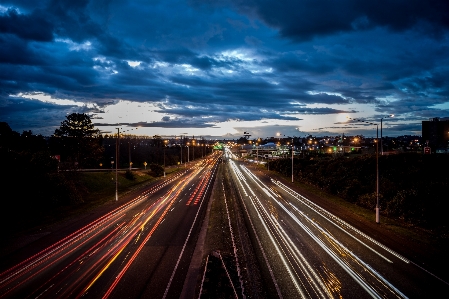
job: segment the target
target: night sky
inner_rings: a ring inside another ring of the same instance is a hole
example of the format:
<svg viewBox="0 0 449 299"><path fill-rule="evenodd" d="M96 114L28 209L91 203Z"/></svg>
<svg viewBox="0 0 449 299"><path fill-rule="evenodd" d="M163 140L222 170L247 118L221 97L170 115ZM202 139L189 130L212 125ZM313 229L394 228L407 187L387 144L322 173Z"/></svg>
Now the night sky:
<svg viewBox="0 0 449 299"><path fill-rule="evenodd" d="M7 122L14 131L32 130L34 134L51 135L69 113L89 113L95 125L105 133L115 132L117 127L144 135L191 135L209 137L240 138L246 130L254 138L281 135L289 136L355 134L375 136L377 127L359 122L351 122L348 117L380 124L383 116L383 136L421 135L421 121L436 117L449 117L449 1L418 1L304 0L290 1L268 0L217 0L213 1L189 0L136 1L76 0L0 0L0 121Z"/></svg>

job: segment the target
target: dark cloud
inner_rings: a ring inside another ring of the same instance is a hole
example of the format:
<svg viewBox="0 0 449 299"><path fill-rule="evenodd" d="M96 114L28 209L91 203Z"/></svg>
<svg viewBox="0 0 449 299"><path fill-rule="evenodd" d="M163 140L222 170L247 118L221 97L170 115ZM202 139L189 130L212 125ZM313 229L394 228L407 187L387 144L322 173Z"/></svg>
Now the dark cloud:
<svg viewBox="0 0 449 299"><path fill-rule="evenodd" d="M210 128L216 126L213 124L208 124L201 121L201 122L189 119L174 119L176 120L164 121L143 122L129 123L120 123L120 125L130 127L140 127L144 128L149 127L175 128L187 128L185 127L194 128ZM117 124L101 123L93 123L97 126L101 126L105 127L112 126L117 126Z"/></svg>
<svg viewBox="0 0 449 299"><path fill-rule="evenodd" d="M305 108L301 108L292 111L293 113L304 114L325 115L330 114L349 113L353 113L357 112L354 110L339 110L331 108L309 108L303 107Z"/></svg>
<svg viewBox="0 0 449 299"><path fill-rule="evenodd" d="M10 97L7 100L0 98L0 120L8 123L12 129L18 132L27 130L31 130L35 133L41 134L47 136L53 134L55 129L59 127L61 122L67 114L75 112L87 112L87 109L70 105L58 105L50 103L47 103L36 100L32 100Z"/></svg>
<svg viewBox="0 0 449 299"><path fill-rule="evenodd" d="M288 111L272 111L262 110L255 107L245 107L238 105L234 106L230 105L225 106L214 104L208 104L200 106L194 106L188 107L179 105L175 105L168 103L168 108L164 107L160 107L159 113L168 113L176 115L181 118L193 121L213 123L223 122L231 120L258 121L265 119L294 120L298 120L298 117L287 116L283 115ZM173 120L165 118L163 121L171 121ZM207 114L207 118L201 118Z"/></svg>
<svg viewBox="0 0 449 299"><path fill-rule="evenodd" d="M48 42L53 40L53 26L48 20L45 14L41 11L37 10L32 13L28 15L19 14L15 9L9 9L4 15L0 15L0 33L7 33L15 35L23 39L28 40L41 41Z"/></svg>
<svg viewBox="0 0 449 299"><path fill-rule="evenodd" d="M1 117L16 117L25 123L27 114L56 115L76 108L43 103L40 107L38 101L6 102L17 94L41 92L54 97L95 104L101 109L122 100L160 104L161 120L146 120L150 126L176 127L182 123L197 128L211 128L212 124L229 120L260 121L271 119L298 122L301 115L315 116L369 110L373 120L384 114L395 114L401 116L393 123L438 116L446 116L449 99L449 8L448 1L408 1L402 0L377 2L314 0L278 2L272 0L226 1L146 1L62 0L37 1L9 0L0 5L0 100L7 103Z"/></svg>
<svg viewBox="0 0 449 299"><path fill-rule="evenodd" d="M401 124L395 124L387 125L383 127L383 131L386 132L382 135L387 135L391 132L395 132L397 133L393 135L398 135L397 132L417 132L418 135L422 135L420 133L422 130L422 123L420 122L413 122L415 123Z"/></svg>
<svg viewBox="0 0 449 299"><path fill-rule="evenodd" d="M267 63L280 72L301 72L315 74L325 74L330 72L335 69L335 65L323 59L319 55L315 56L309 55L299 55L289 52L291 53L285 53L278 56L267 62Z"/></svg>
<svg viewBox="0 0 449 299"><path fill-rule="evenodd" d="M15 65L39 65L45 63L45 62L35 50L31 48L27 42L15 36L0 35L0 63L3 63Z"/></svg>
<svg viewBox="0 0 449 299"><path fill-rule="evenodd" d="M345 32L370 29L379 26L386 27L394 31L402 31L410 29L423 23L428 24L426 28L431 34L435 34L435 30L440 31L441 28L449 29L449 18L447 12L449 8L449 2L442 0L423 1L392 0L385 0L373 2L363 2L356 0L345 0L341 1L323 0L288 1L279 6L279 1L271 0L254 0L244 2L232 1L239 10L251 17L256 17L278 30L281 36L299 40L307 40L317 36L323 36Z"/></svg>
<svg viewBox="0 0 449 299"><path fill-rule="evenodd" d="M12 114L19 112L25 111L52 110L58 110L63 111L74 106L68 105L64 106L47 103L36 100L32 100L17 98L9 98L8 100L4 100L0 102L1 107L0 112L0 117L5 118Z"/></svg>

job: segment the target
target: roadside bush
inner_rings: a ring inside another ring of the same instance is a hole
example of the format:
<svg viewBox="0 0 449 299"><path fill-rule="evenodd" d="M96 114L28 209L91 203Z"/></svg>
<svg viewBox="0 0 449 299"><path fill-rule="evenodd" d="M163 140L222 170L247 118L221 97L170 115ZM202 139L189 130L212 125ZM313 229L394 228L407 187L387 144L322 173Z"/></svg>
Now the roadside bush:
<svg viewBox="0 0 449 299"><path fill-rule="evenodd" d="M125 177L126 179L134 181L136 179L135 175L132 171L128 170L127 170L125 174Z"/></svg>
<svg viewBox="0 0 449 299"><path fill-rule="evenodd" d="M152 175L156 177L159 177L163 175L164 171L163 167L157 164L151 164L149 165L150 171L150 175Z"/></svg>
<svg viewBox="0 0 449 299"><path fill-rule="evenodd" d="M449 220L444 214L442 207L446 205L447 198L446 194L449 187L449 177L442 172L449 168L449 155L427 155L406 153L395 155L379 157L379 198L381 213L396 218L418 225L429 228L444 227L449 227ZM370 209L374 209L376 204L376 155L367 155L350 158L341 156L309 159L294 158L294 174L297 181L316 186L349 201ZM275 170L287 176L291 175L291 159L281 159L270 162L270 170Z"/></svg>

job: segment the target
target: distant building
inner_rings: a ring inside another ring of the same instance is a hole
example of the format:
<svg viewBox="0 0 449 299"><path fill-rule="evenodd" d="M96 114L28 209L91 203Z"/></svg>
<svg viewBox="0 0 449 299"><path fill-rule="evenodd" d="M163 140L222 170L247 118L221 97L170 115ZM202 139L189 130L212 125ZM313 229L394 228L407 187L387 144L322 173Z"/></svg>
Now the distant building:
<svg viewBox="0 0 449 299"><path fill-rule="evenodd" d="M429 121L422 121L422 140L423 146L429 146L432 153L449 153L449 118L441 118L436 117L428 120Z"/></svg>

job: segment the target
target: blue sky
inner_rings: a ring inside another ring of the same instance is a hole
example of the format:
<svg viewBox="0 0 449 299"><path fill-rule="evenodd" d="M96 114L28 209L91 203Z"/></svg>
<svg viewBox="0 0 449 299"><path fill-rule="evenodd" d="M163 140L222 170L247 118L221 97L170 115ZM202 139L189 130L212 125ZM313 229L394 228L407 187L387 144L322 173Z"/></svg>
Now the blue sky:
<svg viewBox="0 0 449 299"><path fill-rule="evenodd" d="M159 1L91 0L10 1L0 0L0 121L6 121L14 131L32 130L36 134L51 135L69 113L89 113L97 127L105 133L114 132L117 127L127 130L138 127L135 132L144 135L187 135L240 138L245 130L257 139L279 134L290 136L351 134L376 135L375 126L350 121L347 117L378 123L383 116L394 115L383 119L383 136L421 135L421 121L436 117L449 117L449 1L400 1L318 0L288 1L260 0L240 1L163 0Z"/></svg>

